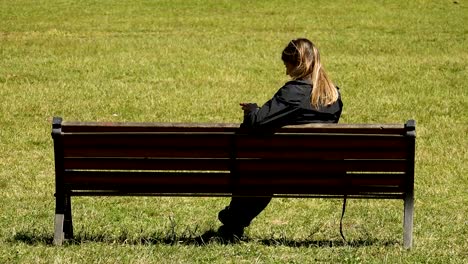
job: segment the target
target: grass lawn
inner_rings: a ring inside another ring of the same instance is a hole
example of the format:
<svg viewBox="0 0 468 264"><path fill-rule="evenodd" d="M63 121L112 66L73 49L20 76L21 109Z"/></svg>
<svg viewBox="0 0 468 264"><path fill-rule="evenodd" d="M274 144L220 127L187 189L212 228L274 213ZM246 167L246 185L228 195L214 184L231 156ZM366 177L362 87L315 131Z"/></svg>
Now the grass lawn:
<svg viewBox="0 0 468 264"><path fill-rule="evenodd" d="M468 180L467 175L468 91L466 87L468 59L468 3L462 0L320 1L137 0L133 1L87 0L0 0L0 263L349 263L468 263ZM320 49L325 68L341 90L345 106L340 123L403 123L410 118L417 121L417 139L415 195L414 245L410 252L402 248L402 201L349 200L344 223L344 232L350 243L345 245L338 234L342 200L304 199L275 199L246 231L247 240L235 245L225 245L215 242L200 246L193 242L195 237L220 225L215 215L230 201L226 198L113 197L81 197L72 199L76 240L61 247L52 247L54 210L54 167L51 131L52 116L61 116L68 121L216 122L239 123L242 115L238 102L265 102L288 80L279 55L288 41L298 37L309 37Z"/></svg>

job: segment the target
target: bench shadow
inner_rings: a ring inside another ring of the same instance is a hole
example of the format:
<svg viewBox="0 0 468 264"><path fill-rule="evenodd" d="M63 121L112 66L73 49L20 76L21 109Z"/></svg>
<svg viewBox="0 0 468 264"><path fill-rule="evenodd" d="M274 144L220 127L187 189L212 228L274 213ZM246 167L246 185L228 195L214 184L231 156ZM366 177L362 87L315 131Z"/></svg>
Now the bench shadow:
<svg viewBox="0 0 468 264"><path fill-rule="evenodd" d="M240 241L245 242L253 242L262 244L266 246L276 246L299 247L342 247L346 246L353 247L361 247L377 245L384 246L391 246L398 245L400 241L394 240L363 239L347 241L340 239L322 240L312 239L296 240L292 239L282 238L266 238L262 239L250 238L244 238ZM217 235L215 231L209 230L202 235L197 238L194 244L200 244L198 245L208 244L214 241L219 242L223 243L223 241L216 237ZM216 239L213 240L211 236L212 236Z"/></svg>
<svg viewBox="0 0 468 264"><path fill-rule="evenodd" d="M277 246L300 247L345 247L343 246L352 247L363 247L379 245L380 246L392 246L400 244L398 241L385 240L369 239L363 240L363 239L348 241L340 240L342 239L320 240L309 239L303 240L294 240L282 239L278 240L270 239L264 239L259 242L267 246Z"/></svg>
<svg viewBox="0 0 468 264"><path fill-rule="evenodd" d="M8 240L8 242L13 243L24 243L30 245L52 245L53 243L53 237L54 236L45 234L32 232L28 231L21 231L17 233L14 236Z"/></svg>
<svg viewBox="0 0 468 264"><path fill-rule="evenodd" d="M284 238L266 238L262 239L252 238L245 238L235 241L226 241L217 236L216 232L212 230L208 230L203 234L198 236L189 234L187 235L163 234L152 234L148 236L133 237L123 234L117 237L100 234L99 235L84 233L77 233L74 238L65 241L63 245L75 245L85 243L113 243L137 245L153 245L157 244L168 245L186 245L203 246L215 243L222 244L227 244L246 243L253 242L262 244L266 246L308 247L363 247L376 245L385 246L392 246L400 244L399 241L393 240L364 239L352 240L347 242L341 239L321 240L311 239L299 240L295 240ZM31 232L17 232L9 241L11 243L24 243L30 245L44 245L53 246L53 238L52 234L47 234Z"/></svg>

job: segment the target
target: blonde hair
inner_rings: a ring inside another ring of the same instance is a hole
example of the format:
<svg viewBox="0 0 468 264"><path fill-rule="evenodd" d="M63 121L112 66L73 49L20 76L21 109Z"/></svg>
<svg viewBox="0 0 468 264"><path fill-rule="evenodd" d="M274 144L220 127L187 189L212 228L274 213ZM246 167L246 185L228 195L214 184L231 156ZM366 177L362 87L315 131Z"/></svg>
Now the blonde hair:
<svg viewBox="0 0 468 264"><path fill-rule="evenodd" d="M290 42L282 52L282 60L287 63L293 66L293 70L289 73L293 80L302 79L306 79L310 80L313 86L311 94L311 105L318 110L321 107L330 105L337 101L339 96L338 91L336 87L325 72L321 64L319 51L313 43L307 39L295 39Z"/></svg>

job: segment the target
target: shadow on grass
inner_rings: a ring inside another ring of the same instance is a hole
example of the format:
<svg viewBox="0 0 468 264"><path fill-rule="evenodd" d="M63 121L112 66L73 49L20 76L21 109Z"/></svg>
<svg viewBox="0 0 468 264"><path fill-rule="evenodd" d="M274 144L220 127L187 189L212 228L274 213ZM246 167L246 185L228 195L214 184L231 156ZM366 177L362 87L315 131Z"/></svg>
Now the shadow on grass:
<svg viewBox="0 0 468 264"><path fill-rule="evenodd" d="M258 241L261 243L268 246L278 246L301 247L342 247L346 246L351 247L357 247L376 246L374 245L383 246L392 246L400 244L398 241L393 241L385 240L385 241L374 239L345 241L340 239L332 240L320 240L308 239L300 241L296 240L282 239L274 240L276 239L265 239Z"/></svg>
<svg viewBox="0 0 468 264"><path fill-rule="evenodd" d="M17 232L8 242L12 243L19 242L24 243L30 245L52 245L53 241L53 237L50 235L32 232Z"/></svg>
<svg viewBox="0 0 468 264"><path fill-rule="evenodd" d="M74 238L65 241L63 245L77 245L85 243L97 243L147 245L159 244L170 245L188 245L203 246L211 244L226 244L249 243L249 242L258 243L268 246L308 247L342 247L346 246L350 247L381 246L390 246L399 245L398 241L370 239L360 240L354 240L347 242L341 239L323 240L305 239L307 240L292 240L285 238L270 238L266 239L244 238L240 240L230 241L225 240L217 235L216 231L212 230L208 230L203 235L199 236L192 234L183 235L155 233L149 236L139 237L131 236L124 233L119 236L111 236L104 234L100 235L83 233L76 234ZM18 232L11 238L9 242L14 243L24 243L30 245L53 245L53 238L52 234L47 234L31 232Z"/></svg>

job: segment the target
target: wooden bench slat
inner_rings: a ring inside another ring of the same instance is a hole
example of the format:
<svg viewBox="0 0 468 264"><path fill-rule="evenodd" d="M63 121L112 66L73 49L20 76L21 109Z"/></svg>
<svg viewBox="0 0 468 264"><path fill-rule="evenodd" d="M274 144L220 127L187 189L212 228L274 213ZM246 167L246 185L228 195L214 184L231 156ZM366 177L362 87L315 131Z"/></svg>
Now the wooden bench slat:
<svg viewBox="0 0 468 264"><path fill-rule="evenodd" d="M284 174L262 174L244 173L238 180L228 172L222 173L202 173L180 172L120 172L98 171L67 171L64 175L64 183L66 184L79 186L81 184L89 185L98 184L109 184L138 185L142 186L154 184L155 185L185 185L189 184L202 185L234 185L238 186L247 185L260 185L264 184L275 185L333 186L342 186L347 184L352 186L373 186L377 185L388 186L402 186L405 182L405 174L365 174L335 175L326 173L314 175L309 173L305 174L288 174L286 178Z"/></svg>
<svg viewBox="0 0 468 264"><path fill-rule="evenodd" d="M188 131L195 132L234 132L238 130L240 124L234 124L222 123L218 124L208 123L152 123L146 122L142 123L138 122L62 122L62 131L66 133L75 132L129 132L133 133L140 132L184 132Z"/></svg>
<svg viewBox="0 0 468 264"><path fill-rule="evenodd" d="M348 150L350 149L340 150L315 149L291 151L279 149L263 149L259 150L255 149L241 149L237 151L237 158L252 158L275 159L289 160L300 159L330 160L357 159L406 159L408 156L407 152L401 150L385 151L374 149L370 149Z"/></svg>
<svg viewBox="0 0 468 264"><path fill-rule="evenodd" d="M254 185L258 187L256 188L261 188L261 186L276 186L280 188L284 187L295 188L299 187L304 188L308 186L312 188L319 187L341 187L349 190L365 188L373 188L377 186L393 189L403 190L401 183L395 180L389 181L385 184L381 181L373 182L369 181L363 182L352 181L350 185L344 184L342 180L338 180L314 179L306 179L308 178L296 179L298 178L285 180L286 179L272 179L269 181L263 181L257 178L258 179L242 179L239 183L243 186L249 186Z"/></svg>
<svg viewBox="0 0 468 264"><path fill-rule="evenodd" d="M79 147L83 148L90 147L94 148L107 147L125 148L128 147L182 147L196 147L200 148L205 147L217 147L228 148L232 143L233 136L230 134L219 133L205 134L156 134L158 135L145 133L137 134L115 133L79 133L77 134L65 134L63 138L63 145L65 148L74 147Z"/></svg>
<svg viewBox="0 0 468 264"><path fill-rule="evenodd" d="M375 198L377 196L391 197L401 199L404 192L401 188L395 187L387 187L383 186L354 188L349 190L342 189L338 189L334 186L330 187L319 186L313 187L295 186L265 185L260 192L257 185L244 185L242 190L236 191L233 194L233 190L230 186L224 185L215 186L199 185L154 185L144 186L122 185L115 186L107 184L83 185L73 185L73 191L69 195L83 195L83 191L90 195L106 195L106 192L117 192L121 195L125 193L145 195L166 196L172 196L176 194L183 196L257 196L265 196L284 197L284 195L299 197L304 197L318 195L340 196L347 195L360 195L362 198L371 196ZM70 185L64 183L64 187L69 187Z"/></svg>
<svg viewBox="0 0 468 264"><path fill-rule="evenodd" d="M182 158L188 158L192 157L201 158L231 158L233 154L226 148L204 147L205 148L183 147L174 148L166 147L153 148L137 147L81 147L77 146L64 149L64 157L121 157L136 158L140 157L155 158L165 157ZM351 159L405 159L409 156L404 150L385 151L374 149L360 149L356 150L342 149L333 150L319 149L293 150L288 148L282 149L273 149L267 148L262 150L250 149L242 149L237 151L237 158L254 158L277 159L289 160L292 159L316 159L320 160Z"/></svg>
<svg viewBox="0 0 468 264"><path fill-rule="evenodd" d="M133 192L164 193L185 194L201 192L208 194L223 194L230 193L243 194L254 193L258 195L262 193L266 195L279 194L285 194L294 195L315 193L331 195L335 195L367 193L398 193L400 194L404 192L404 188L399 185L360 185L348 187L339 181L323 181L312 180L308 182L303 181L291 182L277 181L263 182L252 180L245 180L237 185L233 184L226 184L227 178L215 179L211 179L206 182L202 179L200 183L191 181L185 182L181 181L177 182L167 178L138 178L134 181L129 182L123 179L104 181L100 179L93 180L93 178L85 177L72 177L63 184L68 188L75 190L113 190L123 192Z"/></svg>
<svg viewBox="0 0 468 264"><path fill-rule="evenodd" d="M89 185L83 183L81 184L64 184L64 187L74 190L70 195L83 195L84 192L87 195L107 195L105 194L112 195L112 192L119 193L119 195L124 195L128 193L132 195L143 195L166 196L171 196L175 194L179 194L182 196L203 196L199 194L205 194L204 196L213 196L213 194L219 196L231 196L232 190L230 186L222 184L220 185L197 185L189 184L167 185L155 185L151 184L143 186L139 185L118 184L114 185L106 183Z"/></svg>
<svg viewBox="0 0 468 264"><path fill-rule="evenodd" d="M323 160L319 161L309 160L247 159L238 159L236 169L241 172L251 171L268 173L272 172L291 173L310 172L312 167L314 172L321 173L330 173L346 171L363 172L404 172L407 168L407 162L404 160ZM233 167L229 159L219 159L173 158L143 159L137 158L64 158L64 169L87 170L157 170L220 170L229 170Z"/></svg>
<svg viewBox="0 0 468 264"><path fill-rule="evenodd" d="M285 133L309 133L307 134L315 133L332 134L334 133L345 134L378 135L404 135L406 131L402 125L388 125L384 126L372 125L367 125L359 126L361 125L341 124L308 124L310 125L291 126L287 126L282 128L277 131L278 134Z"/></svg>
<svg viewBox="0 0 468 264"><path fill-rule="evenodd" d="M245 185L256 185L261 186L262 184L277 185L306 186L315 187L319 186L330 187L346 187L350 189L356 188L360 188L364 186L386 186L392 188L404 188L406 181L406 175L401 173L392 173L352 174L345 174L319 173L315 174L309 173L302 173L280 174L282 173L260 174L251 173L249 174L241 174L238 180L242 186Z"/></svg>
<svg viewBox="0 0 468 264"><path fill-rule="evenodd" d="M361 148L403 148L408 145L407 139L402 136L389 135L385 136L379 135L344 135L338 136L318 134L313 136L305 134L280 134L277 135L261 137L254 137L246 135L236 135L236 145L237 149L250 148L254 146L257 148L269 148L271 149L289 147L287 148L313 148L336 149ZM234 135L226 133L200 134L143 134L122 134L106 133L98 134L93 133L89 134L67 134L63 139L63 144L65 148L75 146L85 147L88 146L103 147L110 146L123 147L130 146L161 147L177 147L181 146L204 147L221 147L228 148L234 144Z"/></svg>
<svg viewBox="0 0 468 264"><path fill-rule="evenodd" d="M199 173L163 172L120 172L98 171L71 171L64 174L64 183L73 186L94 186L103 184L116 185L132 185L136 186L159 185L204 185L213 186L216 188L222 185L229 186L231 181L231 176L229 172L221 173Z"/></svg>
<svg viewBox="0 0 468 264"><path fill-rule="evenodd" d="M280 172L286 174L291 173L291 174L303 172L329 173L344 172L342 171L353 172L405 172L408 164L406 160L319 160L278 160L274 159L270 160L264 159L259 160L255 159L240 159L237 163L237 170L241 172L247 171L268 173L273 172Z"/></svg>
<svg viewBox="0 0 468 264"><path fill-rule="evenodd" d="M238 153L238 157L255 157L274 158L276 154L280 158L294 158L298 157L323 158L363 158L367 157L398 158L406 158L408 153L404 150L408 143L404 137L393 137L389 138L376 136L372 137L362 136L355 136L350 139L346 138L337 139L329 136L318 136L305 140L304 136L280 136L262 140L251 138L240 138L235 146L231 136L223 134L181 136L183 135L160 135L156 137L150 134L138 135L131 135L113 134L107 135L82 134L78 135L67 135L63 140L65 157L160 157L167 155L171 157L189 157L194 156L218 158L231 156L230 151L235 149ZM259 146L253 150L252 146ZM319 155L321 151L325 155ZM288 155L289 151L293 154Z"/></svg>
<svg viewBox="0 0 468 264"><path fill-rule="evenodd" d="M180 148L144 148L130 147L126 148L124 147L120 148L114 147L101 148L97 147L93 148L87 148L76 147L72 148L68 148L64 150L64 157L67 158L79 157L84 158L89 158L110 157L117 158L121 157L128 158L201 158L229 158L231 155L226 148L212 148L208 147L204 148L193 148L188 147Z"/></svg>
<svg viewBox="0 0 468 264"><path fill-rule="evenodd" d="M319 134L315 135L299 134L294 135L278 135L263 137L239 136L236 146L239 151L250 148L254 145L256 149L261 149L265 148L270 149L279 149L288 148L297 150L308 149L322 149L331 150L335 149L344 150L353 149L357 150L362 149L379 149L383 148L391 150L392 149L400 149L405 148L408 144L406 137L395 135L338 135L327 135Z"/></svg>
<svg viewBox="0 0 468 264"><path fill-rule="evenodd" d="M64 158L64 170L72 170L70 169L78 170L189 170L212 171L228 171L230 167L230 161L227 159L174 159L170 158L152 159L110 158Z"/></svg>
<svg viewBox="0 0 468 264"><path fill-rule="evenodd" d="M327 171L329 172L317 173L306 172L300 173L279 173L281 172L264 174L244 172L240 173L239 181L256 182L260 183L264 182L268 183L277 182L280 184L294 184L317 185L340 185L347 184L352 186L363 185L405 185L407 176L403 173L398 172L396 173L350 173L346 174L345 172L339 173Z"/></svg>
<svg viewBox="0 0 468 264"><path fill-rule="evenodd" d="M243 185L241 189L236 193L240 195L246 195L253 194L260 195L263 193L266 197L270 194L281 195L303 195L307 194L312 195L312 194L331 195L341 196L345 194L348 195L356 195L379 196L377 195L386 196L390 194L396 198L401 198L404 191L401 187L395 186L360 186L355 188L349 189L343 187L339 188L335 186L313 186L291 185L270 185L266 184L261 186L261 190L259 191L260 185Z"/></svg>
<svg viewBox="0 0 468 264"><path fill-rule="evenodd" d="M68 122L61 122L63 132L182 132L186 131L197 132L238 132L239 124L227 123L171 123L127 122ZM403 125L399 124L330 124L315 123L311 124L288 126L275 130L278 133L286 132L287 133L339 133L362 134L398 134L403 135L406 131Z"/></svg>

